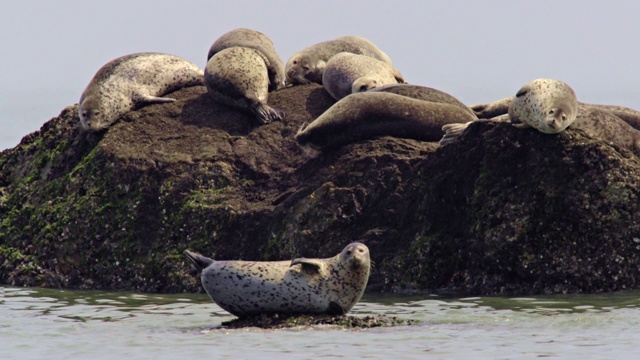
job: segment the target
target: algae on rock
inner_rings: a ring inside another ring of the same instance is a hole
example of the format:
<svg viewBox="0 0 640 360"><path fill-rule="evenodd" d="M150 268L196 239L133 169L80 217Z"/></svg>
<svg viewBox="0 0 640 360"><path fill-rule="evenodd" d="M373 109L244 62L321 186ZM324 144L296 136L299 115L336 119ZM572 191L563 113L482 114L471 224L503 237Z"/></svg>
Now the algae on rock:
<svg viewBox="0 0 640 360"><path fill-rule="evenodd" d="M78 130L77 106L69 107L36 132L25 137L17 147L0 153L0 284L92 289L123 289L150 292L202 291L198 277L180 253L188 248L218 259L279 260L297 257L327 257L340 251L350 241L366 242L374 262L368 291L457 291L476 294L528 294L562 292L597 292L640 287L640 207L640 162L633 154L569 129L566 136L556 136L485 122L473 123L460 141L442 148L433 143L387 137L355 143L314 157L296 144L293 136L301 125L317 117L335 102L320 85L290 87L271 93L269 103L288 114L284 120L258 127L251 115L216 104L207 97L205 87L186 88L171 94L178 102L152 105L130 112L105 133L93 134Z"/></svg>

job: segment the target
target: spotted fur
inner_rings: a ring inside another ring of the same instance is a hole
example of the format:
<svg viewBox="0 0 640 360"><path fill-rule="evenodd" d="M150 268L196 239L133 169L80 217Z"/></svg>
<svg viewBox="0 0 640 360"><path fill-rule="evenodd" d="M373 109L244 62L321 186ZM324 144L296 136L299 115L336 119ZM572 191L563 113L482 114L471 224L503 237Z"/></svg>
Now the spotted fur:
<svg viewBox="0 0 640 360"><path fill-rule="evenodd" d="M342 52L332 57L327 63L322 78L323 86L334 99L339 100L353 93L367 91L380 86L391 84L405 83L406 82L400 72L388 63L366 56L346 52Z"/></svg>
<svg viewBox="0 0 640 360"><path fill-rule="evenodd" d="M296 53L289 58L285 66L286 82L287 86L302 84L314 83L323 84L323 73L330 58L339 53L346 52L368 56L388 64L392 65L391 59L381 50L377 46L367 39L362 37L352 35L348 35L331 40L318 43L310 46Z"/></svg>
<svg viewBox="0 0 640 360"><path fill-rule="evenodd" d="M107 128L115 122L125 113L146 104L171 102L176 100L161 96L184 87L199 85L203 85L203 72L198 66L177 56L159 53L136 53L117 58L107 63L96 73L83 92L79 101L79 114L82 127L89 131L97 131Z"/></svg>
<svg viewBox="0 0 640 360"><path fill-rule="evenodd" d="M575 93L571 87L563 82L551 79L537 79L524 85L517 93L514 100L511 103L508 111L512 124L518 127L532 127L543 133L551 134L560 132L567 128L576 119L578 108L578 103Z"/></svg>
<svg viewBox="0 0 640 360"><path fill-rule="evenodd" d="M347 313L362 298L370 272L370 258L368 248L362 243L351 243L339 254L329 259L312 259L300 258L289 261L261 262L247 261L216 261L186 250L185 254L201 271L201 280L204 288L214 302L227 311L239 317L244 317L261 313Z"/></svg>
<svg viewBox="0 0 640 360"><path fill-rule="evenodd" d="M216 101L238 109L252 112L260 123L264 124L284 118L284 111L271 107L267 104L269 88L268 59L259 51L250 48L240 47L230 47L216 53L208 62L205 69L205 83L209 96Z"/></svg>

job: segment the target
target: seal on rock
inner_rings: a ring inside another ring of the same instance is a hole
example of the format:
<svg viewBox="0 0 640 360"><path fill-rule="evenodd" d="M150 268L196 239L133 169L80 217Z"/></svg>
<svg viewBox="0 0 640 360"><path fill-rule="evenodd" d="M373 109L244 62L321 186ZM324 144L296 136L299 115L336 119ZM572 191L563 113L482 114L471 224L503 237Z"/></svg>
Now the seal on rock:
<svg viewBox="0 0 640 360"><path fill-rule="evenodd" d="M615 105L593 104L592 103L578 102L579 107L586 106L595 108L606 111L612 114L626 122L637 130L640 130L640 111L627 107ZM508 113L508 108L515 97L509 97L486 104L478 104L470 106L479 119L492 119L501 115Z"/></svg>
<svg viewBox="0 0 640 360"><path fill-rule="evenodd" d="M465 109L451 104L419 100L393 93L369 91L350 95L337 102L307 126L300 129L296 135L297 142L303 146L308 146L317 150L324 150L337 147L357 141L382 136L391 136L415 139L425 141L438 141L444 134L442 126L449 123L465 123L477 119Z"/></svg>
<svg viewBox="0 0 640 360"><path fill-rule="evenodd" d="M201 272L201 280L204 288L213 301L225 310L239 317L245 317L262 313L317 313L344 314L351 310L363 295L369 277L371 261L368 247L361 243L355 242L346 246L341 253L331 258L323 259L298 258L291 261L262 262L258 261L217 261L187 250L183 252Z"/></svg>
<svg viewBox="0 0 640 360"><path fill-rule="evenodd" d="M560 132L569 126L576 118L578 107L578 103L575 93L571 87L564 82L552 79L536 79L524 85L516 94L514 99L511 103L508 111L511 122L514 126L521 128L532 127L543 133L552 134Z"/></svg>
<svg viewBox="0 0 640 360"><path fill-rule="evenodd" d="M352 93L367 91L373 88L385 85L392 84L405 83L404 78L400 72L390 65L381 61L364 55L342 52L332 57L327 63L322 77L323 79L322 83L325 88L334 99L339 100Z"/></svg>
<svg viewBox="0 0 640 360"><path fill-rule="evenodd" d="M423 86L410 84L391 84L374 88L368 91L377 92L387 92L409 97L414 99L438 103L444 103L460 107L462 109L470 114L474 119L477 118L474 112L465 104L453 96L441 90Z"/></svg>
<svg viewBox="0 0 640 360"><path fill-rule="evenodd" d="M323 73L327 63L331 57L341 52L346 52L368 56L386 63L392 65L391 59L373 43L367 39L359 36L349 35L312 45L292 55L288 60L285 67L286 79L287 86L302 84L308 84L314 82L319 84L323 83Z"/></svg>
<svg viewBox="0 0 640 360"><path fill-rule="evenodd" d="M172 102L174 99L161 96L184 87L203 85L203 72L198 66L177 56L160 53L147 52L130 54L115 59L102 66L94 76L81 95L79 102L79 114L82 127L89 131L98 131L108 127L118 120L120 116L129 111L147 104Z"/></svg>
<svg viewBox="0 0 640 360"><path fill-rule="evenodd" d="M261 51L245 47L229 47L214 54L207 63L204 73L204 78L208 93L214 100L232 107L252 112L260 123L264 124L284 118L285 114L281 110L273 108L267 105L270 82L268 68L269 61Z"/></svg>
<svg viewBox="0 0 640 360"><path fill-rule="evenodd" d="M233 47L244 47L257 50L264 56L268 71L269 79L269 92L283 87L285 78L284 65L283 61L276 51L273 41L266 35L258 31L245 28L239 28L230 31L220 36L210 47L207 57L207 62L217 53L225 49Z"/></svg>

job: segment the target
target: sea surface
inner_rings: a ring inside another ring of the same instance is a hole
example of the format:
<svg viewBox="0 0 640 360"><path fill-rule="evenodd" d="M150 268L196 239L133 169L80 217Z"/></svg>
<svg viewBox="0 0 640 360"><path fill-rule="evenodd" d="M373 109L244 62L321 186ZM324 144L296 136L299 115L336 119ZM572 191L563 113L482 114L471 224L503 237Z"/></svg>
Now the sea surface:
<svg viewBox="0 0 640 360"><path fill-rule="evenodd" d="M122 292L78 291L5 287L0 286L0 359L7 359L232 359L529 359L546 358L569 359L637 359L640 355L640 291L620 292L606 294L532 297L494 297L444 298L433 295L395 297L385 296L366 296L349 314L356 316L384 314L418 322L412 325L357 330L323 326L270 330L251 328L236 330L220 329L221 322L235 319L202 294L145 294Z"/></svg>

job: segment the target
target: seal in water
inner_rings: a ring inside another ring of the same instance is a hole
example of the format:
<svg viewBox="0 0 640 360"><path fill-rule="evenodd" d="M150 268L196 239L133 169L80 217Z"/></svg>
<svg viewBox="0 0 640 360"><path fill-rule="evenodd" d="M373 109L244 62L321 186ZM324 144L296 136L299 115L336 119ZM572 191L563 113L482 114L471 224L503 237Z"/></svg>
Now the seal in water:
<svg viewBox="0 0 640 360"><path fill-rule="evenodd" d="M285 75L283 62L276 50L274 44L270 38L261 32L255 30L244 28L239 28L230 31L220 36L211 46L207 56L207 62L217 53L225 49L233 47L244 47L253 49L258 51L264 56L268 71L269 79L269 92L284 87L284 81Z"/></svg>
<svg viewBox="0 0 640 360"><path fill-rule="evenodd" d="M161 96L184 87L203 85L203 72L198 66L182 58L168 54L147 52L131 54L114 59L100 68L84 90L79 101L79 114L82 127L90 131L98 131L108 127L118 120L120 116L129 111L147 104L172 102L174 99Z"/></svg>
<svg viewBox="0 0 640 360"><path fill-rule="evenodd" d="M285 114L281 110L273 108L267 105L269 89L268 59L260 51L245 47L229 47L218 52L209 59L204 72L205 83L208 93L212 99L235 108L252 112L260 123L264 124L284 118Z"/></svg>
<svg viewBox="0 0 640 360"><path fill-rule="evenodd" d="M419 100L393 93L369 91L350 95L337 102L307 126L300 129L296 136L297 142L303 146L308 146L317 150L325 150L361 140L384 136L391 136L415 139L425 141L438 141L444 134L442 126L449 123L465 123L477 119L465 109L457 105Z"/></svg>
<svg viewBox="0 0 640 360"><path fill-rule="evenodd" d="M245 317L262 313L315 313L344 314L351 310L363 295L370 273L370 256L368 247L361 243L355 242L346 246L341 253L331 258L323 259L315 259L299 258L289 261L262 262L258 261L217 261L187 250L184 253L201 273L201 280L204 288L213 301L225 310L239 317Z"/></svg>
<svg viewBox="0 0 640 360"><path fill-rule="evenodd" d="M334 99L339 100L352 93L367 91L373 88L385 85L402 83L406 82L400 72L390 65L379 60L367 56L343 52L334 56L327 62L322 81L324 87L327 91Z"/></svg>
<svg viewBox="0 0 640 360"><path fill-rule="evenodd" d="M290 57L285 66L286 82L287 86L302 84L308 84L314 82L319 84L323 84L323 73L327 63L331 57L341 52L346 52L368 56L386 63L392 65L391 59L373 43L367 39L359 36L349 35L312 45L296 53Z"/></svg>

